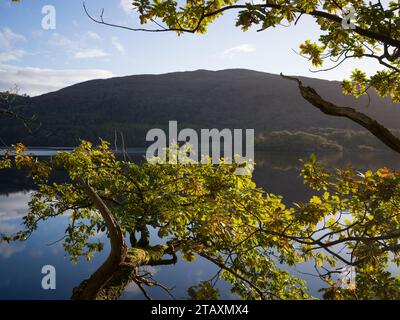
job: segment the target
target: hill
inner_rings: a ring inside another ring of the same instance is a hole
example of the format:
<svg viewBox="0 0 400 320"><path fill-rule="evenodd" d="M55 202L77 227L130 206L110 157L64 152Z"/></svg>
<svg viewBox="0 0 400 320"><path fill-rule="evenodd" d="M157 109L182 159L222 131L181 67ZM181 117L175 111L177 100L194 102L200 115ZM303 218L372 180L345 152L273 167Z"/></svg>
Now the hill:
<svg viewBox="0 0 400 320"><path fill-rule="evenodd" d="M254 128L260 145L268 149L274 139L279 136L279 143L272 143L275 149L296 139L303 139L316 149L321 142L330 149L329 144L340 144L334 137L352 132L351 136L367 135L367 142L362 144L368 147L368 141L377 146L376 140L351 121L325 115L310 105L301 97L295 84L277 75L241 69L232 69L219 71L209 71L203 70L155 75L139 75L84 82L44 95L19 100L18 109L20 113L27 117L34 115L42 122L42 129L34 135L29 135L18 122L12 122L8 119L0 119L0 137L8 144L21 141L30 146L72 146L77 144L79 139L96 140L100 137L114 142L115 132L123 133L126 147L144 147L146 131L153 128L167 129L169 120L177 120L180 129L187 127L196 129L205 128ZM358 100L341 95L340 82L303 78L304 82L313 86L327 99L345 105L356 106L390 128L400 129L400 106L393 105L390 101L371 94L371 104L366 108L367 98ZM299 143L299 148L303 148L303 143ZM329 137L329 132L336 133ZM338 150L336 145L332 150Z"/></svg>

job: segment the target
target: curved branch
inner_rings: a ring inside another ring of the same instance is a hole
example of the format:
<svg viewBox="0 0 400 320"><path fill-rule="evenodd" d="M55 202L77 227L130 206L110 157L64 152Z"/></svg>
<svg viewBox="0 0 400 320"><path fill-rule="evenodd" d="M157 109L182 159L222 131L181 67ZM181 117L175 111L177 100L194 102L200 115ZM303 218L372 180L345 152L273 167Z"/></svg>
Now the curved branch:
<svg viewBox="0 0 400 320"><path fill-rule="evenodd" d="M264 294L260 288L259 288L253 283L237 272L223 263L220 262L216 259L209 255L204 252L200 252L199 255L207 260L211 262L220 268L229 272L236 277L241 280L255 290L259 296L260 300L264 300L265 298Z"/></svg>
<svg viewBox="0 0 400 320"><path fill-rule="evenodd" d="M225 6L217 10L206 13L202 13L193 29L177 28L148 29L142 28L135 28L104 22L102 13L99 20L90 15L84 2L83 5L86 15L94 22L105 25L124 29L132 31L155 32L165 32L172 31L179 32L194 33L198 31L203 21L207 18L218 15L226 11L233 10L248 9L248 4L240 5L231 5ZM351 31L368 38L376 40L393 47L400 48L400 40L392 38L386 34L376 32L356 26L354 30L353 28ZM315 10L308 12L295 7L290 7L301 15L308 15L317 18L322 18L341 24L343 20L343 17L319 10ZM255 9L278 9L278 10L286 8L291 6L268 3L264 4L250 5Z"/></svg>
<svg viewBox="0 0 400 320"><path fill-rule="evenodd" d="M338 106L330 102L323 99L312 87L304 86L299 79L292 77L286 76L281 73L282 77L289 80L294 81L298 84L302 97L325 114L347 118L357 123L366 129L387 146L395 152L400 153L400 139L396 137L393 133L375 120L364 114L355 110L354 108Z"/></svg>
<svg viewBox="0 0 400 320"><path fill-rule="evenodd" d="M91 277L81 283L78 287L74 289L72 299L87 300L92 300L97 298L99 293L103 287L118 269L120 264L124 261L127 251L127 247L124 240L123 233L119 225L114 216L104 202L96 192L86 181L82 181L82 185L88 196L96 208L100 213L106 224L110 239L111 248L110 253L107 259L96 271Z"/></svg>
<svg viewBox="0 0 400 320"><path fill-rule="evenodd" d="M36 117L34 116L30 118L27 118L15 112L9 108L10 109L0 109L0 116L4 115L7 116L14 118L22 123L23 125L30 134L32 134L39 130L42 125L43 124L39 122L36 128L32 129L30 125L32 123L36 122Z"/></svg>
<svg viewBox="0 0 400 320"><path fill-rule="evenodd" d="M104 9L102 12L99 19L91 15L87 10L85 2L83 2L83 6L85 13L89 18L91 20L96 23L111 27L123 29L130 31L141 32L149 32L153 33L164 32L183 32L192 33L197 32L192 30L180 28L165 28L161 26L161 29L154 29L138 28L134 28L126 26L110 23L104 21L103 17ZM154 21L157 25L159 24Z"/></svg>

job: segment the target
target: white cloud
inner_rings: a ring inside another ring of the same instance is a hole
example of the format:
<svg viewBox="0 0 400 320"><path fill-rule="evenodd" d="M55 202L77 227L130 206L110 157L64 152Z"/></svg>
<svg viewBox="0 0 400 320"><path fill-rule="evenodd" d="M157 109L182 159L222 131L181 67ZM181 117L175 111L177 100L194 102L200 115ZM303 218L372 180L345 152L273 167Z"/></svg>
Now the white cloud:
<svg viewBox="0 0 400 320"><path fill-rule="evenodd" d="M53 33L49 41L49 44L55 46L60 47L67 50L73 50L77 48L78 46L78 42L76 41L74 41L58 33Z"/></svg>
<svg viewBox="0 0 400 320"><path fill-rule="evenodd" d="M38 95L49 92L58 90L67 86L89 80L103 78L108 78L113 76L112 72L106 70L96 69L66 69L62 70L52 69L47 69L27 67L22 67L0 64L0 91L8 90L16 85L20 88L20 93L26 93L32 96Z"/></svg>
<svg viewBox="0 0 400 320"><path fill-rule="evenodd" d="M240 54L255 52L255 48L253 45L249 44L243 44L224 50L222 54L222 57L227 58L231 58Z"/></svg>
<svg viewBox="0 0 400 320"><path fill-rule="evenodd" d="M6 27L1 31L0 32L0 49L9 51L10 50L14 47L15 43L22 41L26 41L26 38L22 35L13 32L10 28Z"/></svg>
<svg viewBox="0 0 400 320"><path fill-rule="evenodd" d="M0 63L3 62L14 61L18 60L27 54L26 53L26 52L22 50L16 50L18 49L14 50L13 50L5 52L0 52Z"/></svg>
<svg viewBox="0 0 400 320"><path fill-rule="evenodd" d="M96 32L89 31L82 35L77 35L72 39L64 36L58 33L54 33L50 39L48 44L62 48L64 50L75 59L80 59L95 58L109 56L109 53L100 48L91 48L86 44L90 43L90 40L101 41L102 39Z"/></svg>
<svg viewBox="0 0 400 320"><path fill-rule="evenodd" d="M126 286L124 292L129 294L130 295L135 296L141 294L142 292L136 284L137 283L131 282Z"/></svg>
<svg viewBox="0 0 400 320"><path fill-rule="evenodd" d="M102 38L97 33L92 31L88 31L87 34L88 37L97 41L102 41Z"/></svg>
<svg viewBox="0 0 400 320"><path fill-rule="evenodd" d="M31 30L31 34L34 39L37 39L43 36L44 34L44 30L42 29L37 29L32 31Z"/></svg>
<svg viewBox="0 0 400 320"><path fill-rule="evenodd" d="M75 52L74 57L76 59L82 59L93 58L104 57L109 55L108 53L101 49L90 49L88 50L84 50Z"/></svg>
<svg viewBox="0 0 400 320"><path fill-rule="evenodd" d="M30 197L30 192L15 192L8 195L0 195L0 231L3 222L7 221L20 220L29 208L27 203Z"/></svg>
<svg viewBox="0 0 400 320"><path fill-rule="evenodd" d="M117 37L112 37L111 41L112 41L113 46L122 54L126 53L125 52L125 49L123 45L121 43Z"/></svg>
<svg viewBox="0 0 400 320"><path fill-rule="evenodd" d="M20 252L24 250L26 246L24 243L19 242L15 242L9 244L5 243L0 246L0 256L1 256L5 259L9 258L11 256L16 253Z"/></svg>
<svg viewBox="0 0 400 320"><path fill-rule="evenodd" d="M0 32L0 63L3 62L14 61L18 60L23 57L27 53L23 50L19 49L15 49L14 47L17 42L26 41L26 38L22 35L15 33L9 28L5 26Z"/></svg>
<svg viewBox="0 0 400 320"><path fill-rule="evenodd" d="M28 207L29 193L21 192L15 192L17 193L12 193L6 196L4 195L0 195L0 233L3 234L11 235L22 229L21 228L22 218L28 211ZM7 257L12 253L10 245L5 248L3 243L0 247L0 256L2 255Z"/></svg>
<svg viewBox="0 0 400 320"><path fill-rule="evenodd" d="M130 13L134 12L133 9L133 8L132 4L133 0L121 0L120 2L120 6L126 13Z"/></svg>

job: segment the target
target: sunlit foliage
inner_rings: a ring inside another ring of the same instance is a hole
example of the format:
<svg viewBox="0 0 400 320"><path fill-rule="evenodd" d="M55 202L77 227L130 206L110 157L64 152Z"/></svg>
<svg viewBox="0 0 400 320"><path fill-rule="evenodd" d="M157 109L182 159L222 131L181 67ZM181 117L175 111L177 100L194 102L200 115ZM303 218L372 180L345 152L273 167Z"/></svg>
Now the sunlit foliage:
<svg viewBox="0 0 400 320"><path fill-rule="evenodd" d="M201 256L221 269L218 277L231 283L233 292L245 299L303 299L308 297L304 281L289 274L280 264L293 266L306 261L313 261L318 275L330 286L325 291L325 298L398 298L400 282L388 270L389 262L398 267L400 262L398 252L400 245L400 174L386 168L374 172L358 173L349 168L340 169L333 173L325 169L312 157L304 163L302 174L306 183L315 190L315 195L309 201L288 207L283 204L282 198L258 188L249 176L234 175L236 164L153 164L146 162L140 165L118 160L104 141L97 148L85 141L72 152L59 152L51 161L40 161L30 156L22 145L17 145L14 151L3 159L3 166L27 170L39 189L32 196L24 222L26 229L13 236L2 235L4 241L25 240L38 226L38 222L66 214L71 218L65 232L64 247L70 258L75 262L80 255L89 259L104 246L96 237L97 231L106 230L104 221L85 191L83 183L89 184L107 205L126 235L141 233L140 241L131 240L131 248L141 248L143 254L157 250L176 257L178 252L188 263ZM355 272L354 284L345 288L339 283L343 267L352 267ZM204 291L217 298L216 293L205 282L189 291L192 297L204 297ZM69 176L64 182L51 181L54 170L64 170ZM157 247L149 233L149 228L154 228L165 244L163 248Z"/></svg>

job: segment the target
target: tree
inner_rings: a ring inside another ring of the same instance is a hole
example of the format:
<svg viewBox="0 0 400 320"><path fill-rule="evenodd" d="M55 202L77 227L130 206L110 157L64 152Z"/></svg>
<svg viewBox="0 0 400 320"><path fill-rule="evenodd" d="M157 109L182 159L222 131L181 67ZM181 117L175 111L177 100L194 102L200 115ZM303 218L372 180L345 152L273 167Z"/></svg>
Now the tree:
<svg viewBox="0 0 400 320"><path fill-rule="evenodd" d="M2 236L7 241L26 239L37 227L38 222L67 213L72 217L64 241L64 247L74 262L80 255L90 259L95 252L102 249L102 244L91 239L98 230L106 230L111 243L111 252L104 264L88 279L74 290L73 298L83 299L106 298L116 298L131 280L140 286L157 284L138 273L137 268L144 265L164 265L176 263L178 251L188 261L194 260L197 254L217 265L223 270L221 277L231 281L236 292L248 298L288 298L305 297L302 281L291 277L288 272L279 270L272 258L265 257L258 252L256 239L252 240L256 220L246 213L245 203L251 201L258 206L263 204L262 195L249 177L233 175L236 165L225 165L214 167L210 165L161 165L146 163L140 166L130 162L119 162L104 142L94 149L89 142L84 142L71 153L59 153L52 162L37 161L28 155L23 146L16 146L16 156L4 159L3 167L15 166L19 169L28 169L38 188L30 202L30 211L24 219L26 229L12 237ZM67 171L70 180L61 184L50 181L51 173L55 169ZM164 245L152 245L148 227L157 228L159 238L166 240ZM274 241L266 238L259 245L270 247ZM125 242L125 235L130 235L130 249ZM277 206L281 206L279 199L271 199ZM140 233L140 239L136 239L135 233ZM260 272L267 275L259 279ZM290 259L294 264L295 256Z"/></svg>
<svg viewBox="0 0 400 320"><path fill-rule="evenodd" d="M25 229L14 235L2 235L2 241L24 241L38 228L38 222L65 214L71 217L63 239L64 248L74 262L80 255L89 259L104 246L95 236L99 230L105 231L110 241L111 250L107 259L95 273L74 289L73 299L117 299L129 282L135 282L147 297L145 286L158 285L169 290L145 274L141 274L140 267L147 265L167 265L176 263L179 254L189 262L200 256L215 264L220 270L215 277L231 282L234 293L245 299L307 299L307 289L303 280L292 276L276 263L294 265L301 262L314 261L316 269L329 286L325 291L325 298L400 298L400 282L386 270L390 263L399 264L400 232L400 174L384 168L374 173L357 174L350 169L344 169L332 174L321 167L314 157L304 162L303 174L305 181L315 190L323 190L322 196L314 196L308 202L286 207L282 202L282 198L256 187L250 176L234 175L237 165L231 164L166 164L147 162L141 165L117 160L105 141L95 148L89 142L83 142L72 152L59 152L53 160L40 161L30 156L22 145L17 145L14 151L3 159L2 168L26 169L39 189L32 195L29 205L30 210L24 218ZM335 274L342 274L345 267L356 270L355 287L344 288L335 281ZM192 298L218 295L212 285L205 282L188 290ZM52 181L52 174L56 169L68 173L68 179L58 182ZM155 228L163 244L154 244L148 228ZM126 235L130 240L130 246L125 241ZM336 250L338 246L345 246L341 251ZM184 156L185 150L177 156ZM383 286L376 292L376 286Z"/></svg>
<svg viewBox="0 0 400 320"><path fill-rule="evenodd" d="M5 117L13 119L19 121L25 128L28 133L32 134L37 131L41 127L41 123L38 121L36 116L26 117L21 114L18 110L18 104L22 102L27 96L18 94L18 89L16 86L14 89L3 92L0 92L0 117ZM6 145L0 136L0 142Z"/></svg>
<svg viewBox="0 0 400 320"><path fill-rule="evenodd" d="M30 156L21 144L6 154L0 167L27 169L38 188L29 204L30 210L24 219L26 229L12 236L2 235L2 241L24 240L38 228L38 222L67 213L72 218L62 243L73 261L82 255L89 259L104 246L95 237L98 230L105 230L112 248L107 259L95 273L74 289L73 299L116 299L130 281L134 281L147 297L146 285L162 285L140 272L140 266L175 264L180 253L188 262L200 255L221 269L217 277L230 281L234 292L246 299L287 299L307 298L307 290L303 281L282 270L277 263L292 265L312 260L320 277L326 281L324 297L328 299L400 299L400 280L389 271L389 265L400 266L400 173L386 168L373 172L358 173L348 167L335 172L327 171L313 156L304 163L302 174L306 182L316 193L308 202L285 206L280 197L258 188L249 176L234 176L236 165L222 164L218 166L186 164L161 164L147 162L142 165L117 160L104 141L97 148L84 141L72 153L59 153L51 161L39 161ZM351 58L369 58L377 60L385 69L370 77L356 70L349 81L343 81L344 93L360 96L371 86L382 96L389 95L395 101L399 101L399 2L392 2L385 7L381 2L366 4L362 1L267 1L261 4L240 4L236 1L187 1L183 7L171 0L157 1L141 0L133 3L140 13L142 23L162 19L165 25L157 29L126 29L156 32L206 32L206 26L227 10L239 10L237 25L246 30L253 25L261 25L261 30L277 25L283 21L296 22L304 15L314 16L322 32L319 43L305 42L301 47L301 53L307 56L315 66L321 67L325 58L337 59L338 63ZM400 152L399 141L391 132L372 119L354 109L341 107L326 101L312 88L304 86L298 79L288 78L297 82L304 98L325 113L350 118L366 128L394 150ZM217 293L209 281L189 289L190 298L218 297ZM347 4L352 4L356 10L354 30L342 29L343 18L339 14ZM53 170L62 170L68 174L68 180L60 182L51 181ZM150 227L156 229L164 244L154 245L149 231ZM91 18L99 23L116 26L104 21L103 14L96 20L86 11ZM127 235L131 245L124 240Z"/></svg>
<svg viewBox="0 0 400 320"><path fill-rule="evenodd" d="M335 65L324 70L329 70L338 66L348 59L373 59L381 65L382 69L368 77L365 72L355 69L349 80L344 80L342 84L344 93L359 97L367 93L371 87L381 96L390 96L394 102L400 102L400 1L390 1L385 4L381 1L366 1L328 0L321 1L297 0L265 0L255 4L252 2L242 3L236 0L209 0L178 2L174 0L133 0L132 9L138 10L141 24L155 23L158 28L132 28L104 21L104 10L98 19L91 15L84 4L85 13L94 21L101 24L136 31L152 32L205 33L209 24L228 11L238 11L236 25L245 31L254 26L259 27L259 32L283 23L297 24L302 16L312 16L322 32L316 42L307 39L300 47L300 53L309 59L314 67L322 68L326 60L331 60ZM347 118L364 127L391 149L400 153L400 140L385 127L366 115L352 108L339 106L322 98L313 88L304 85L298 79L285 77L297 81L302 96L314 106L326 114ZM350 6L354 10L354 15L347 14ZM353 21L347 21L350 17Z"/></svg>

